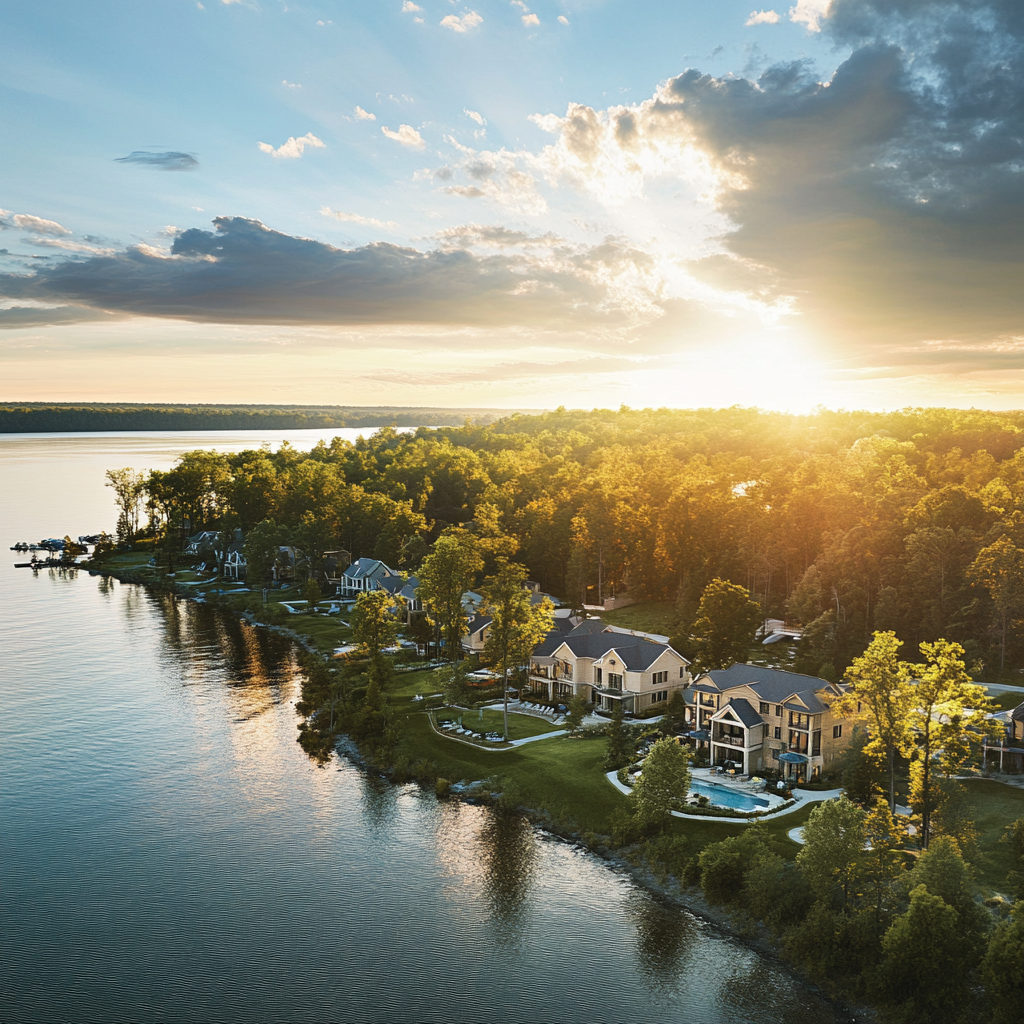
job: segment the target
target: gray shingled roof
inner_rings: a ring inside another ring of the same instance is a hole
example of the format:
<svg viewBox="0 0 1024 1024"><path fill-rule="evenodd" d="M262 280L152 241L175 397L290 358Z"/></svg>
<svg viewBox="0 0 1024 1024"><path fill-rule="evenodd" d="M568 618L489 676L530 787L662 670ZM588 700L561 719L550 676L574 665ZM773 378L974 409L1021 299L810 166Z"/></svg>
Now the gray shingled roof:
<svg viewBox="0 0 1024 1024"><path fill-rule="evenodd" d="M724 670L712 670L706 673L720 692L741 685L749 685L762 700L771 703L784 704L788 709L804 711L797 703L785 703L790 696L797 694L809 713L821 713L828 708L817 696L815 691L832 688L826 680L808 675L744 664L735 664ZM694 688L708 692L713 688L698 684Z"/></svg>
<svg viewBox="0 0 1024 1024"><path fill-rule="evenodd" d="M642 671L648 668L669 648L665 645L639 637L615 633L603 632L579 635L574 633L561 639L576 656L595 660L613 651L617 652L625 667L632 671ZM537 654L550 654L561 645L556 641L550 651L538 649Z"/></svg>
<svg viewBox="0 0 1024 1024"><path fill-rule="evenodd" d="M745 698L732 698L722 710L723 711L727 708L731 708L743 724L748 728L763 724L763 718L759 715ZM722 712L718 712L716 716Z"/></svg>

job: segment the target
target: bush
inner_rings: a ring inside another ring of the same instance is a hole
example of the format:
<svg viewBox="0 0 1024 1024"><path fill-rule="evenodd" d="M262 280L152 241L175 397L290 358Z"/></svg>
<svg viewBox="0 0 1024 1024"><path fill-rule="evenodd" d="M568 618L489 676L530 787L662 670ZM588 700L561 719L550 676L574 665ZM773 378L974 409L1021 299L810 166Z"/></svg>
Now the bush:
<svg viewBox="0 0 1024 1024"><path fill-rule="evenodd" d="M438 798L443 798L450 795L452 785L451 781L445 778L440 777L436 779L435 786L435 792Z"/></svg>

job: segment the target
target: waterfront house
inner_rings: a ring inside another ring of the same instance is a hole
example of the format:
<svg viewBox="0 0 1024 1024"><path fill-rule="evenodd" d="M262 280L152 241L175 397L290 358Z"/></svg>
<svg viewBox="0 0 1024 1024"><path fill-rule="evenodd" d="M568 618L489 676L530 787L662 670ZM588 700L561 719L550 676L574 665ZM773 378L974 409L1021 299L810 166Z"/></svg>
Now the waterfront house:
<svg viewBox="0 0 1024 1024"><path fill-rule="evenodd" d="M187 538L183 553L187 555L213 555L219 542L220 534L216 531L202 531Z"/></svg>
<svg viewBox="0 0 1024 1024"><path fill-rule="evenodd" d="M831 701L843 692L843 687L816 677L746 664L734 664L728 669L705 672L696 679L687 693L687 716L691 741L708 752L712 764L733 768L747 775L772 770L795 782L816 778L839 756L849 743L854 723L832 715Z"/></svg>
<svg viewBox="0 0 1024 1024"><path fill-rule="evenodd" d="M1024 772L1024 701L1011 711L999 712L989 717L999 721L1005 726L1002 734L997 740L984 736L982 749L983 765L987 767L995 767L997 758L999 771Z"/></svg>
<svg viewBox="0 0 1024 1024"><path fill-rule="evenodd" d="M343 570L341 587L346 597L357 597L360 593L369 592L381 588L382 581L389 578L403 578L384 563L377 559L361 557Z"/></svg>
<svg viewBox="0 0 1024 1024"><path fill-rule="evenodd" d="M608 626L598 618L577 619L557 618L555 626L530 657L529 676L531 688L545 692L552 699L564 699L579 696L607 713L618 703L626 714L638 714L667 701L673 693L690 685L689 662L664 639L653 635Z"/></svg>

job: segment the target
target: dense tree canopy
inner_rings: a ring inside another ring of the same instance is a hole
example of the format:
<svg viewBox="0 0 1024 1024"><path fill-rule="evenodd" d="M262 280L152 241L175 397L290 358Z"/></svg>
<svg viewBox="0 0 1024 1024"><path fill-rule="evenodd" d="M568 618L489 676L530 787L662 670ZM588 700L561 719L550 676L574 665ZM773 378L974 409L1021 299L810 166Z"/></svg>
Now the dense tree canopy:
<svg viewBox="0 0 1024 1024"><path fill-rule="evenodd" d="M750 410L623 410L511 415L494 423L399 432L389 427L354 443L338 439L302 454L287 446L231 454L189 453L172 472L150 476L149 506L154 522L191 530L237 525L246 530L269 518L292 531L311 521L323 525L335 545L412 571L445 529L459 526L476 535L488 575L502 558L514 557L544 589L576 604L627 592L636 598L679 602L682 632L692 632L701 594L715 577L744 587L766 616L786 617L807 627L799 669L816 674L830 665L840 674L877 631L891 631L911 647L942 638L962 644L968 672L1011 672L1024 665L1024 597L1020 582L1024 543L1024 414L916 408L892 413L828 412L799 416Z"/></svg>

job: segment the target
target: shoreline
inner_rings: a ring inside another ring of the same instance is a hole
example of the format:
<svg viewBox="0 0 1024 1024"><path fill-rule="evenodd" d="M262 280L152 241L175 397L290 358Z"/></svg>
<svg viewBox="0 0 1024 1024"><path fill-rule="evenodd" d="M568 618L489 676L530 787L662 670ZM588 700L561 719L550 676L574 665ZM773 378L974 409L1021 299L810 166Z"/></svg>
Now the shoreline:
<svg viewBox="0 0 1024 1024"><path fill-rule="evenodd" d="M556 840L575 846L661 900L714 928L723 936L742 945L769 960L811 994L825 1002L848 1022L876 1019L875 1010L866 1006L854 1006L834 997L802 975L798 968L785 958L763 924L752 921L745 925L737 921L730 909L709 905L697 888L684 888L669 874L663 882L639 859L631 859L626 849L615 850L603 844L585 842L583 831L572 831L555 823L547 811L524 806L502 811L491 798L491 792L469 788L461 791L453 790L437 800L455 800L468 805L488 807L496 813L519 813L533 828ZM325 665L330 662L308 637L288 627L259 621L251 612L237 609L189 590L186 584L170 580L142 580L129 569L120 571L98 564L82 563L75 567L91 574L113 578L121 582L163 592L234 615L251 627L271 631L295 643L305 651L321 659ZM372 773L395 786L412 783L429 790L421 780L395 781L393 772L367 760L358 744L346 734L340 734L333 745L333 753L365 773ZM743 819L726 818L721 821L732 825L749 823ZM325 769L329 761L317 766ZM686 816L697 821L698 816Z"/></svg>

